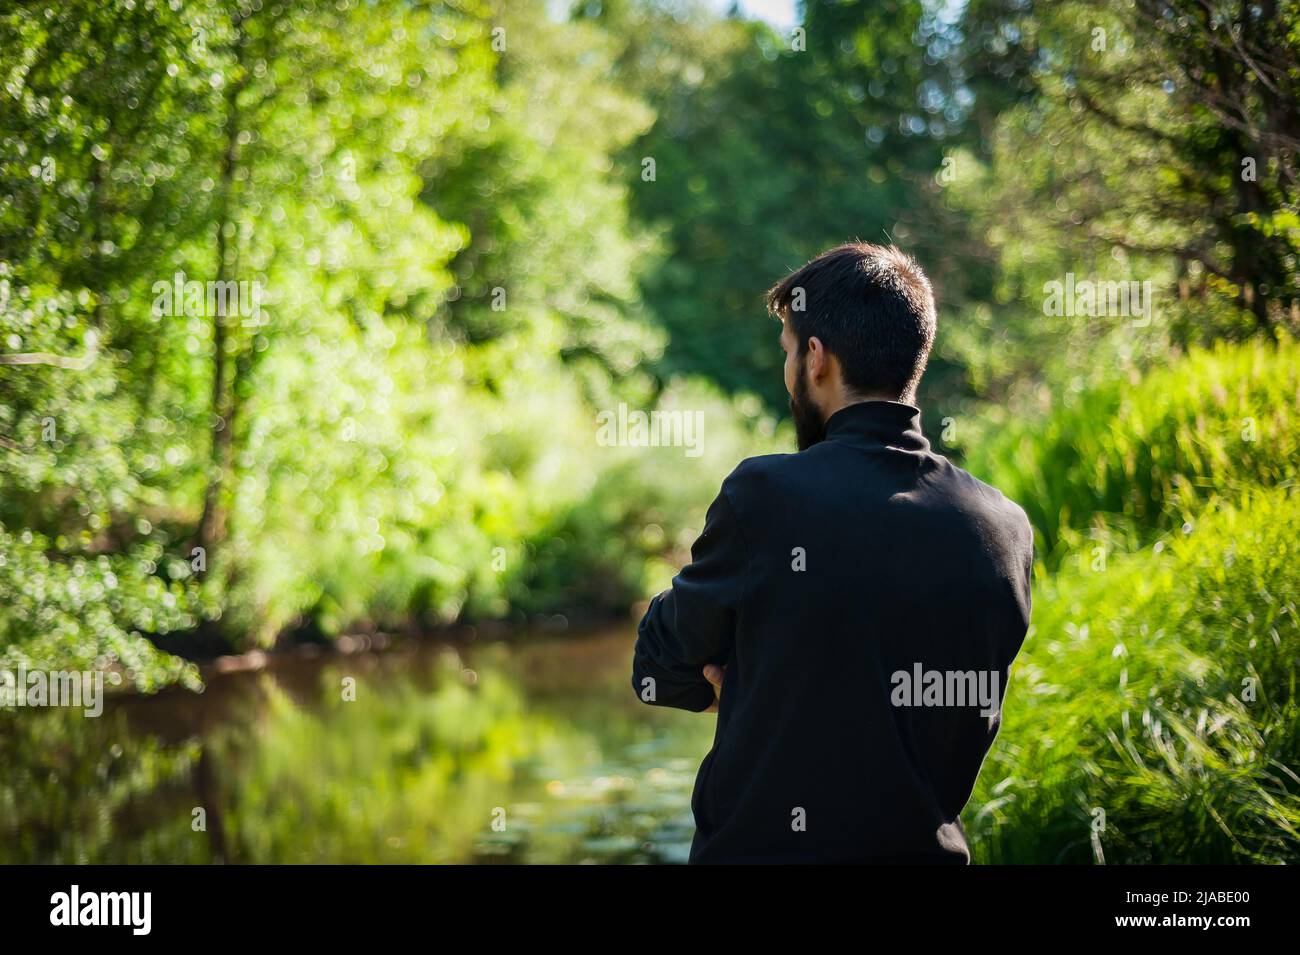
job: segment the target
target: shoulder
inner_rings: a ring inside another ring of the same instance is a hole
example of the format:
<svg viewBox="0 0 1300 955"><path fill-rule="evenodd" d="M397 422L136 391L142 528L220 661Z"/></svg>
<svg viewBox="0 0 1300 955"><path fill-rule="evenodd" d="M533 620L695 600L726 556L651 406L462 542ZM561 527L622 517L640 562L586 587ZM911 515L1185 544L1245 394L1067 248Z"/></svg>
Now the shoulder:
<svg viewBox="0 0 1300 955"><path fill-rule="evenodd" d="M799 455L788 453L775 453L746 458L739 463L722 483L722 491L734 506L755 498L762 498L778 490L783 483L788 482L798 468Z"/></svg>
<svg viewBox="0 0 1300 955"><path fill-rule="evenodd" d="M995 487L977 478L945 458L938 458L954 483L962 489L962 497L973 504L992 523L1023 547L1033 549L1033 530L1025 510Z"/></svg>

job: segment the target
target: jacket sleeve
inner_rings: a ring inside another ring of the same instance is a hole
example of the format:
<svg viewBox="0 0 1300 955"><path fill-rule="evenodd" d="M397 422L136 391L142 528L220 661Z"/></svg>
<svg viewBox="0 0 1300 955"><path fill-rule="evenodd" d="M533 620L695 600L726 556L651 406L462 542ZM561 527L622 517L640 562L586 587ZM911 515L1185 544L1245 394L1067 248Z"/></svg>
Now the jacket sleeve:
<svg viewBox="0 0 1300 955"><path fill-rule="evenodd" d="M632 670L632 688L645 703L697 711L705 710L715 699L713 687L703 676L702 667L709 663L725 663L734 643L737 620L748 570L748 555L725 484L708 510L703 531L692 547L692 561L673 579L671 588L654 597L639 625Z"/></svg>

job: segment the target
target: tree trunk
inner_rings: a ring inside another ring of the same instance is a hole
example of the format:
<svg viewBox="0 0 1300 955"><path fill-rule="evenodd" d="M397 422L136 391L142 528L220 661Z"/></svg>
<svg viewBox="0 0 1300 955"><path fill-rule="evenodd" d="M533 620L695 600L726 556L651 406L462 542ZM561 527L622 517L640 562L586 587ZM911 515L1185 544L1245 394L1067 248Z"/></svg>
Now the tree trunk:
<svg viewBox="0 0 1300 955"><path fill-rule="evenodd" d="M224 494L233 465L233 397L237 380L227 382L229 317L226 313L229 295L219 294L212 297L216 313L212 316L214 357L211 397L212 430L208 480L204 495L203 509L196 537L197 546L202 548L205 562L212 560L213 548L224 540L226 532L226 511ZM227 225L231 224L233 188L239 161L238 143L240 120L238 98L244 85L242 79L227 86L223 152L220 180L221 200L217 220L215 281L224 283L232 280L229 250L227 246ZM241 23L236 22L235 67L241 69L244 34Z"/></svg>

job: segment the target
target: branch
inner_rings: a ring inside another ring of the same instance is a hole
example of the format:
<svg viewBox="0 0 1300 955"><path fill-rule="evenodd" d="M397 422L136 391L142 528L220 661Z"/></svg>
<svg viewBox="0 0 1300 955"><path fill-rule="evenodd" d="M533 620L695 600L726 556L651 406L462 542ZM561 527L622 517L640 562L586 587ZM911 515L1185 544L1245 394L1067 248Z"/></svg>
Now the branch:
<svg viewBox="0 0 1300 955"><path fill-rule="evenodd" d="M1111 126L1133 135L1154 139L1164 143L1180 151L1187 151L1190 147L1188 141L1151 126L1127 121L1101 106L1083 87L1082 83L1078 83L1074 91L1086 109Z"/></svg>
<svg viewBox="0 0 1300 955"><path fill-rule="evenodd" d="M66 369L80 371L89 368L95 359L97 350L92 343L82 357L72 357L43 352L0 354L0 365L9 366L36 365L44 365Z"/></svg>

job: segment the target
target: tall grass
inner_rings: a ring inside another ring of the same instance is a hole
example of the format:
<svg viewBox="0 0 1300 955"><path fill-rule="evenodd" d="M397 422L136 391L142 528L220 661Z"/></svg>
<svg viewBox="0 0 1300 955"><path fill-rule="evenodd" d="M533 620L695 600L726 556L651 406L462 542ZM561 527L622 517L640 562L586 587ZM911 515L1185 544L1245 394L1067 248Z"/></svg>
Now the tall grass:
<svg viewBox="0 0 1300 955"><path fill-rule="evenodd" d="M1260 341L1191 351L1174 365L1152 370L1136 382L1120 379L1067 398L1044 419L1024 418L995 429L991 427L965 451L964 464L971 472L997 486L1023 506L1039 534L1041 551L1054 567L1082 533L1101 523L1140 542L1149 542L1151 534L1179 527L1216 502L1231 502L1248 489L1295 483L1300 466L1300 345L1286 337L1279 342Z"/></svg>
<svg viewBox="0 0 1300 955"><path fill-rule="evenodd" d="M1236 506L1215 509L1189 528L1173 531L1150 547L1097 565L1068 562L1059 574L1041 576L1036 589L1033 627L1013 671L1001 732L964 816L977 859L986 862L1073 862L1144 863L1296 862L1300 855L1300 715L1295 696L1300 640L1300 493L1285 488L1248 492ZM1193 357L1198 369L1239 367L1237 359L1222 354ZM1224 448L1194 441L1186 450L1204 457ZM1240 361L1265 362L1262 352L1246 350ZM1267 470L1261 455L1245 468ZM1102 423L1095 424L1096 434L1115 434Z"/></svg>

